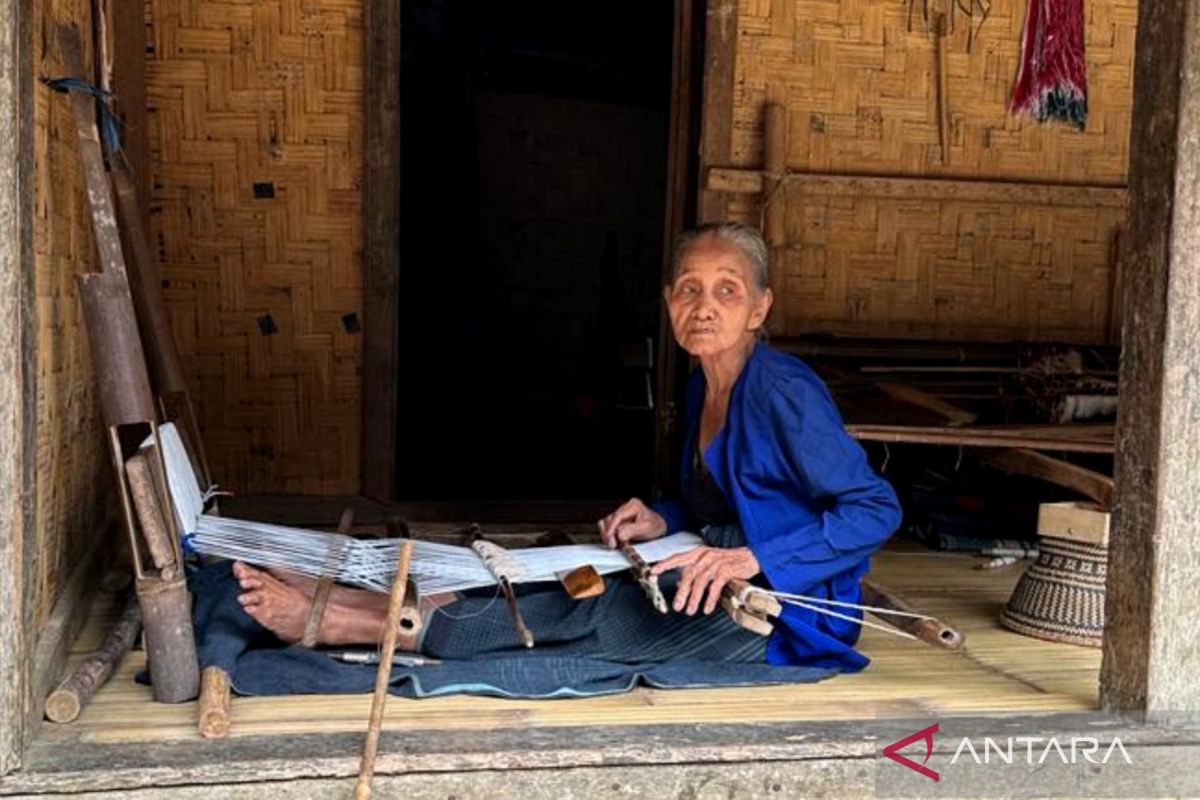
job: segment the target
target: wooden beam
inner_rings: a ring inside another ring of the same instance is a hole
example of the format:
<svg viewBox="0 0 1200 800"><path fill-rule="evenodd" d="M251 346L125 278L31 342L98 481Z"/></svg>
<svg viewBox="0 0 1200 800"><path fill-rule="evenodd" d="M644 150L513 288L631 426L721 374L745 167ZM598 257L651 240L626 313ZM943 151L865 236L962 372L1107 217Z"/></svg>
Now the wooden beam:
<svg viewBox="0 0 1200 800"><path fill-rule="evenodd" d="M979 202L1050 206L1089 206L1125 208L1129 192L1120 186L1075 185L1026 182L996 182L914 177L847 175L830 175L791 173L787 179L787 191L799 191L805 196L828 197L872 197L919 201ZM706 170L705 188L711 191L741 194L760 194L764 179L761 171L713 167Z"/></svg>
<svg viewBox="0 0 1200 800"><path fill-rule="evenodd" d="M35 528L36 424L36 340L33 255L34 198L32 141L34 100L29 28L30 0L0 4L0 582L0 776L21 765L23 749L33 727L27 713L32 703L32 618L36 580Z"/></svg>
<svg viewBox="0 0 1200 800"><path fill-rule="evenodd" d="M732 160L735 64L737 43L738 0L710 0L707 4L707 20L704 52L705 56L700 152L700 170L702 175L712 167L729 165ZM727 215L726 199L722 193L702 184L699 188L698 222L722 221Z"/></svg>
<svg viewBox="0 0 1200 800"><path fill-rule="evenodd" d="M1114 495L1114 481L1110 477L1086 468L1029 449L1018 448L1003 450L981 450L975 456L982 462L1006 472L1042 479L1076 491L1098 502L1106 509L1111 508Z"/></svg>
<svg viewBox="0 0 1200 800"><path fill-rule="evenodd" d="M398 297L400 201L400 4L391 0L366 0L364 7L364 77L364 172L363 176L364 240L362 395L361 484L363 494L382 501L395 497L398 360Z"/></svg>
<svg viewBox="0 0 1200 800"><path fill-rule="evenodd" d="M898 443L1008 448L1023 448L1076 452L1113 453L1113 442L1110 429L1105 426L1075 426L981 427L955 427L866 424L847 424L846 431L859 440ZM1084 435L1071 431L1072 427L1091 429Z"/></svg>
<svg viewBox="0 0 1200 800"><path fill-rule="evenodd" d="M1200 525L1200 375L1195 358L1200 349L1200 16L1191 0L1143 0L1138 6L1134 101L1129 174L1130 200L1123 274L1124 314L1115 468L1116 498L1112 521L1100 690L1103 707L1163 717L1200 709L1200 684L1195 671L1200 638Z"/></svg>
<svg viewBox="0 0 1200 800"><path fill-rule="evenodd" d="M0 58L6 63L0 70L0 322L4 347L0 355L0 480L0 776L19 765L22 744L28 744L34 729L29 711L32 704L32 619L37 586L36 511L36 314L32 241L35 225L32 133L34 100L27 47L31 0L6 5L0 20Z"/></svg>

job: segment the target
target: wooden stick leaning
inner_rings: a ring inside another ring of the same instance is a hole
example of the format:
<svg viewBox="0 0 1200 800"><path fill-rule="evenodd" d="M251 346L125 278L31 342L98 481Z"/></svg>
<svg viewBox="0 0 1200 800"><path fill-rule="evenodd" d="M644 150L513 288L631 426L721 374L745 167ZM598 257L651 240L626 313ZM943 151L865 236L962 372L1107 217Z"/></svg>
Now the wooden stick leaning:
<svg viewBox="0 0 1200 800"><path fill-rule="evenodd" d="M109 678L122 657L132 646L141 627L140 607L135 596L131 591L122 615L109 631L98 650L89 655L48 697L45 704L45 714L52 722L65 723L74 721L94 694Z"/></svg>
<svg viewBox="0 0 1200 800"><path fill-rule="evenodd" d="M376 678L369 721L359 773L355 788L355 800L365 800L370 797L372 780L393 658L395 652L400 614L405 595L413 547L411 540L406 542L398 555L396 572L390 594L381 653Z"/></svg>

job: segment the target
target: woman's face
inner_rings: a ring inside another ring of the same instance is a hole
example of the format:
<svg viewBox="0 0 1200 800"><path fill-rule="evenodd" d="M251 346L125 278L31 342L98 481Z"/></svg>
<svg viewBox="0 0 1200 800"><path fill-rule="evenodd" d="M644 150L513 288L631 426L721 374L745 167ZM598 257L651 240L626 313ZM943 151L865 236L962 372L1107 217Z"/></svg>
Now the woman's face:
<svg viewBox="0 0 1200 800"><path fill-rule="evenodd" d="M681 346L690 354L697 357L713 356L749 343L767 316L772 299L770 290L761 291L754 285L750 264L735 246L711 236L705 236L690 246L685 252L673 283L665 288L665 297L675 337Z"/></svg>

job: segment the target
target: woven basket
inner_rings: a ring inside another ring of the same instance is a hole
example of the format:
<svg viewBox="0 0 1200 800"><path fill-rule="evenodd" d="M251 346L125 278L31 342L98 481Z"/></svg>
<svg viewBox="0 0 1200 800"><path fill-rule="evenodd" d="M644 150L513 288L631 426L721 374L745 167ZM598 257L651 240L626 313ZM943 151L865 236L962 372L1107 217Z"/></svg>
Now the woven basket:
<svg viewBox="0 0 1200 800"><path fill-rule="evenodd" d="M1107 568L1107 548L1051 537L1040 537L1038 558L1020 578L999 619L1004 626L1016 632L1048 640L1092 647L1100 647L1104 624L1104 599Z"/></svg>

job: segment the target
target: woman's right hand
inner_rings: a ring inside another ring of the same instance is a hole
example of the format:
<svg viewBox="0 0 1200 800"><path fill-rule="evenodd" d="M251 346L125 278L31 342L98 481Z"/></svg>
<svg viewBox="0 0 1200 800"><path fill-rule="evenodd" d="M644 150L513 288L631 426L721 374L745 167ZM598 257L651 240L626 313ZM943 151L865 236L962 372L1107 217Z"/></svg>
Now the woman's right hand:
<svg viewBox="0 0 1200 800"><path fill-rule="evenodd" d="M607 548L614 549L626 543L654 539L666 533L667 524L663 517L648 507L639 498L632 498L597 522L602 541Z"/></svg>

